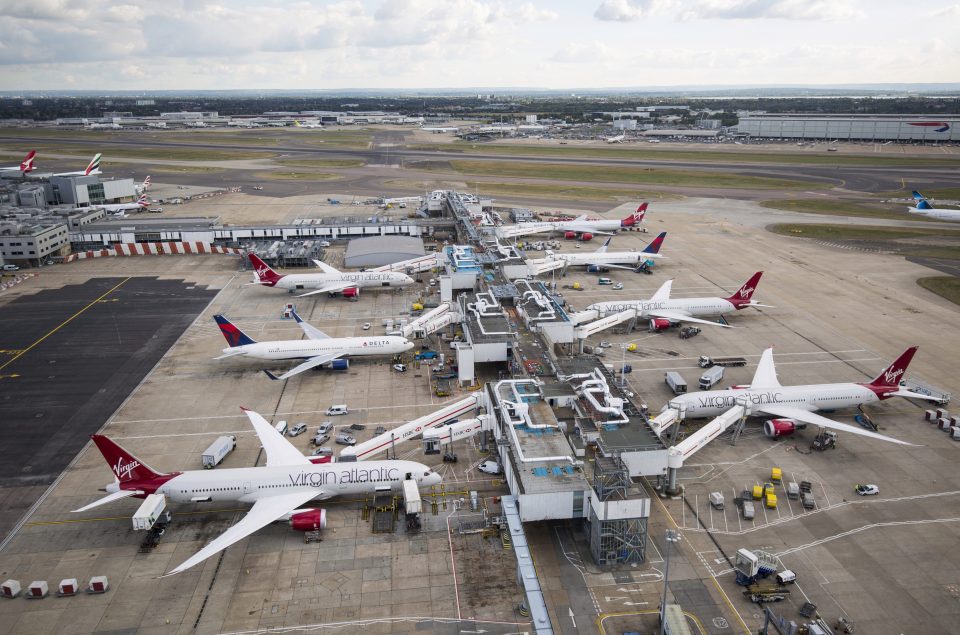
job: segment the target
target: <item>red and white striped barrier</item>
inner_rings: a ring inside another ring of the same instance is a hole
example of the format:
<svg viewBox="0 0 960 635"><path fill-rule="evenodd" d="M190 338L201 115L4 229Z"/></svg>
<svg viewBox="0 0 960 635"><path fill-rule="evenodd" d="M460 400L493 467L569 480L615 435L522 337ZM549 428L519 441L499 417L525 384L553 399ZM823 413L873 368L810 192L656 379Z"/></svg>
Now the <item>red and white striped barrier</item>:
<svg viewBox="0 0 960 635"><path fill-rule="evenodd" d="M159 255L215 254L243 254L243 249L212 245L208 242L195 241L187 242L128 243L110 245L100 249L73 253L64 258L64 262L69 262L80 259L116 256Z"/></svg>

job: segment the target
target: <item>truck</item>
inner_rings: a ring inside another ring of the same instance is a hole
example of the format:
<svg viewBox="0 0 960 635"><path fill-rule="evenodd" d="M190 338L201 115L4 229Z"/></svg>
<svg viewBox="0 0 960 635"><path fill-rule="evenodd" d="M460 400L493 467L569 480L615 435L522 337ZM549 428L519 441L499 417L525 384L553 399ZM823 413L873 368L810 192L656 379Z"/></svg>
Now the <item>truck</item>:
<svg viewBox="0 0 960 635"><path fill-rule="evenodd" d="M715 509L719 510L723 510L725 501L723 494L720 492L711 492L709 495L709 502L711 506Z"/></svg>
<svg viewBox="0 0 960 635"><path fill-rule="evenodd" d="M724 373L724 367L720 366L713 366L703 373L699 381L699 388L702 390L709 390L723 379Z"/></svg>
<svg viewBox="0 0 960 635"><path fill-rule="evenodd" d="M201 457L202 465L204 469L211 469L215 467L231 452L236 448L236 436L230 435L218 437L203 453Z"/></svg>
<svg viewBox="0 0 960 635"><path fill-rule="evenodd" d="M675 395L681 394L687 392L687 385L684 379L676 372L670 371L665 373L665 382Z"/></svg>
<svg viewBox="0 0 960 635"><path fill-rule="evenodd" d="M416 481L412 479L403 480L403 491L405 512L408 516L422 513L422 505L421 496Z"/></svg>
<svg viewBox="0 0 960 635"><path fill-rule="evenodd" d="M437 359L439 355L436 351L422 350L414 356L414 360L420 360L424 361Z"/></svg>
<svg viewBox="0 0 960 635"><path fill-rule="evenodd" d="M718 357L700 356L698 363L699 367L704 368L710 368L711 366L734 367L746 366L747 361L744 357Z"/></svg>
<svg viewBox="0 0 960 635"><path fill-rule="evenodd" d="M165 496L162 494L150 494L144 500L132 517L133 528L135 531L151 529L160 518L165 510L166 506Z"/></svg>

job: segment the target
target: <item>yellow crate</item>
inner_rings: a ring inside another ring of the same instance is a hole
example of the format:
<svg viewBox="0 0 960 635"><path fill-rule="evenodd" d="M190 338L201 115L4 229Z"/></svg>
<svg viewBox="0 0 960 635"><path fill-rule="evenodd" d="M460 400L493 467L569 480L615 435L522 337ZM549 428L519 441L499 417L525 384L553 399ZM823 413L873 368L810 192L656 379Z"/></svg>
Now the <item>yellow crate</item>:
<svg viewBox="0 0 960 635"><path fill-rule="evenodd" d="M753 500L759 500L763 497L764 491L763 487L759 485L755 485L753 488Z"/></svg>
<svg viewBox="0 0 960 635"><path fill-rule="evenodd" d="M771 480L775 482L780 482L782 479L782 472L781 468L773 467L771 471Z"/></svg>

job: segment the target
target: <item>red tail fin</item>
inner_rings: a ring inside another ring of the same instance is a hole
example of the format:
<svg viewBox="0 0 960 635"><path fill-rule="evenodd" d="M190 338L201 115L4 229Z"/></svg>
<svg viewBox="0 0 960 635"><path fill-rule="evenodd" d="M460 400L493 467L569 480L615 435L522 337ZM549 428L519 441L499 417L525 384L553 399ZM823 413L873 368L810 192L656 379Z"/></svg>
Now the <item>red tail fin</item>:
<svg viewBox="0 0 960 635"><path fill-rule="evenodd" d="M254 268L255 275L260 283L270 286L274 286L283 276L277 273L261 259L256 254L250 253L248 255L250 261Z"/></svg>
<svg viewBox="0 0 960 635"><path fill-rule="evenodd" d="M621 221L621 227L628 227L633 226L642 222L648 205L648 203L644 202L638 207L636 211L626 218Z"/></svg>
<svg viewBox="0 0 960 635"><path fill-rule="evenodd" d="M20 166L20 171L25 173L34 170L33 162L36 155L36 150L31 150L21 163Z"/></svg>
<svg viewBox="0 0 960 635"><path fill-rule="evenodd" d="M877 376L869 385L876 387L883 386L897 386L905 373L907 368L918 348L914 346L905 351L892 363Z"/></svg>
<svg viewBox="0 0 960 635"><path fill-rule="evenodd" d="M738 291L726 299L729 302L738 310L750 304L752 296L758 285L763 272L761 271L755 273L747 282L742 285Z"/></svg>
<svg viewBox="0 0 960 635"><path fill-rule="evenodd" d="M155 471L110 439L102 435L92 435L92 439L115 475L121 483L136 481L145 481L164 476L164 474Z"/></svg>

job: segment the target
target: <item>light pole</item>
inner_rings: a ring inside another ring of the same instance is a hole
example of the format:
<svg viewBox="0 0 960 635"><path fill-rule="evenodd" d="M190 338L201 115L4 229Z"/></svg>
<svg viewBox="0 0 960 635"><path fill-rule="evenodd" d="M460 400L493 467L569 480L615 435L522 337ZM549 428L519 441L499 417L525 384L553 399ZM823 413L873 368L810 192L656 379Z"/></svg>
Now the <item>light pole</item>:
<svg viewBox="0 0 960 635"><path fill-rule="evenodd" d="M659 635L665 635L665 622L669 568L669 561L671 548L671 544L680 541L681 537L679 531L667 529L666 534L665 564L664 579L664 586L662 599L660 609L660 626Z"/></svg>

